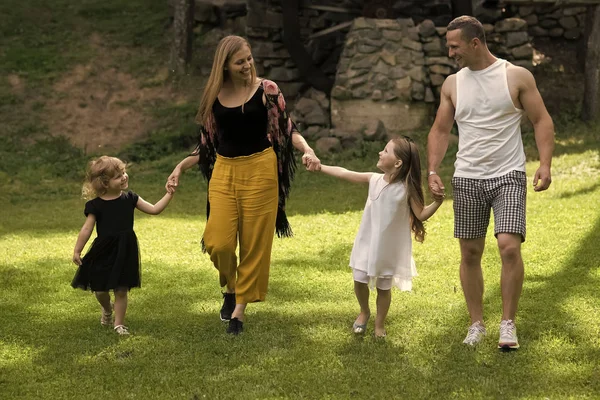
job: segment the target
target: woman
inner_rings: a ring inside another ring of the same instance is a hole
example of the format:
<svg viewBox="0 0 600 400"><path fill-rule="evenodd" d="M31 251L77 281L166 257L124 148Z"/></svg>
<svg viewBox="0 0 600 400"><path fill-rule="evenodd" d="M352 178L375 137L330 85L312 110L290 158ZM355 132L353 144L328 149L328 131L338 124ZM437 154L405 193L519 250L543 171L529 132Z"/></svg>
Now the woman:
<svg viewBox="0 0 600 400"><path fill-rule="evenodd" d="M210 76L202 97L196 121L199 125L199 142L194 152L175 167L166 184L167 189L177 186L181 173L198 163L208 182L207 222L203 239L203 250L207 251L219 273L221 286L226 288L220 315L222 321L229 321L227 332L236 335L243 331L244 314L247 303L264 300L267 292L273 234L276 229L278 236L291 236L291 230L285 214L285 204L296 167L293 152L294 147L304 153L302 161L311 171L319 168L320 162L286 113L284 96L274 82L257 78L250 46L244 38L237 36L227 36L221 40L217 47ZM238 239L240 247L239 264L235 253Z"/></svg>

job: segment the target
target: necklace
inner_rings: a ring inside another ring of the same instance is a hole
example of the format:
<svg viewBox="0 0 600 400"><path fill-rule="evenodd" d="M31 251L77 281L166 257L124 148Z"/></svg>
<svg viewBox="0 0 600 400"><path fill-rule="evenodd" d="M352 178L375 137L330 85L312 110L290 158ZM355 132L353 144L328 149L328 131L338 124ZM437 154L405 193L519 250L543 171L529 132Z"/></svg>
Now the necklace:
<svg viewBox="0 0 600 400"><path fill-rule="evenodd" d="M381 189L379 190L374 198L372 196L371 201L375 201L380 197L382 192L388 187L390 186L390 183L384 181L385 183ZM383 180L383 174L380 179ZM379 182L375 183L378 184Z"/></svg>

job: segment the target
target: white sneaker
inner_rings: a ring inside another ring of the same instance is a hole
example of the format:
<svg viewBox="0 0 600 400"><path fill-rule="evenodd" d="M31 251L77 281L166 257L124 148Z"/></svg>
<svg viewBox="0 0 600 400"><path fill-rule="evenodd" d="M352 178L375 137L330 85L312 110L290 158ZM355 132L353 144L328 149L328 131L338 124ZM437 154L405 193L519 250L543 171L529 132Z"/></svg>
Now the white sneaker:
<svg viewBox="0 0 600 400"><path fill-rule="evenodd" d="M500 335L498 344L498 348L504 350L515 350L520 347L518 342L517 333L516 327L513 320L502 320L500 326Z"/></svg>
<svg viewBox="0 0 600 400"><path fill-rule="evenodd" d="M474 346L481 342L486 334L486 329L480 321L477 321L471 325L468 330L468 334L462 343L472 346Z"/></svg>

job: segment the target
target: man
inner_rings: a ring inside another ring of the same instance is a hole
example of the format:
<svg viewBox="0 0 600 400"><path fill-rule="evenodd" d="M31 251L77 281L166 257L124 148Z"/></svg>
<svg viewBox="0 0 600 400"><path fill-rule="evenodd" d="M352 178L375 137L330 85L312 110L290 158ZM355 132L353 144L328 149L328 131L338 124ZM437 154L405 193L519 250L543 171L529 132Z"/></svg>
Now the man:
<svg viewBox="0 0 600 400"><path fill-rule="evenodd" d="M455 18L448 26L446 36L449 57L454 58L461 70L456 74L448 76L442 87L440 105L428 138L428 184L434 198L444 195L444 185L436 172L446 152L453 121L458 123L459 143L452 182L454 193L454 235L459 239L461 254L460 277L471 321L464 344L475 345L481 341L486 333L483 317L483 281L481 263L491 208L494 212L495 232L502 263L501 277L502 315L498 348L506 350L517 349L519 345L514 321L523 284L524 270L520 247L525 238L526 181L525 162L520 126L522 114L526 114L534 126L535 138L540 158L540 165L533 178L535 192L546 190L551 182L551 160L554 147L554 127L537 87L533 76L528 70L493 56L487 47L483 27L477 19L469 16Z"/></svg>

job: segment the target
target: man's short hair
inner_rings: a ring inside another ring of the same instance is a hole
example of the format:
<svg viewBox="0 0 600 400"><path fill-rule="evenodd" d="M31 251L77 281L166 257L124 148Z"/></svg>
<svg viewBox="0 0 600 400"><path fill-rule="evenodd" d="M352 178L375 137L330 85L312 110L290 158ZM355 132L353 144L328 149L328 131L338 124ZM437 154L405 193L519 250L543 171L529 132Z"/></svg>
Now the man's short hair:
<svg viewBox="0 0 600 400"><path fill-rule="evenodd" d="M474 38L478 38L483 44L486 44L485 32L481 23L476 18L469 16L464 15L456 18L449 23L447 27L447 31L457 30L461 30L461 34L462 38L468 42Z"/></svg>

